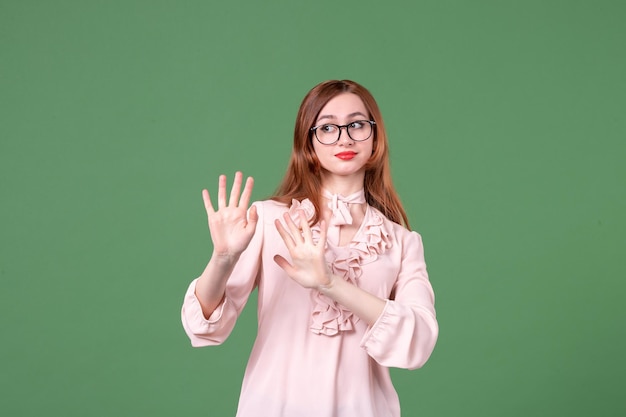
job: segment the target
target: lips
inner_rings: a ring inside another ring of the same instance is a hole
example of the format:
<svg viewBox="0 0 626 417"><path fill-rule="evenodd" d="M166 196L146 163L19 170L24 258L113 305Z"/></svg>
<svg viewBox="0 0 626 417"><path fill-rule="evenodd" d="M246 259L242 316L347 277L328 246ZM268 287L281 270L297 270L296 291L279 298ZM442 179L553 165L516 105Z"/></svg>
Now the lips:
<svg viewBox="0 0 626 417"><path fill-rule="evenodd" d="M351 151L347 151L345 152L341 152L337 154L335 154L336 157L343 160L349 160L353 159L356 155L356 153Z"/></svg>

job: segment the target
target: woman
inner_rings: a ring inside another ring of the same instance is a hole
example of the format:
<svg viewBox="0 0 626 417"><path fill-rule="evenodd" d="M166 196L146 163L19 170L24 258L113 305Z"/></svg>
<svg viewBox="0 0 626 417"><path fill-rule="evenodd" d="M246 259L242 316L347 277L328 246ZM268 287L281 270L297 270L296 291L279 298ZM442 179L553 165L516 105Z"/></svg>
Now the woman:
<svg viewBox="0 0 626 417"><path fill-rule="evenodd" d="M214 249L212 256L202 275L191 283L184 299L182 321L194 347L220 344L228 337L252 290L258 286L258 333L244 377L237 416L400 416L399 400L390 379L388 367L419 368L426 362L434 347L438 334L433 291L428 279L420 235L408 229L407 217L391 183L387 139L382 118L375 100L365 88L353 81L325 81L313 88L304 98L297 116L292 154L285 178L272 199L255 203L248 209L253 183L249 177L244 186L241 172L236 173L230 195L226 191L226 178L220 175L216 211L207 190L203 194Z"/></svg>

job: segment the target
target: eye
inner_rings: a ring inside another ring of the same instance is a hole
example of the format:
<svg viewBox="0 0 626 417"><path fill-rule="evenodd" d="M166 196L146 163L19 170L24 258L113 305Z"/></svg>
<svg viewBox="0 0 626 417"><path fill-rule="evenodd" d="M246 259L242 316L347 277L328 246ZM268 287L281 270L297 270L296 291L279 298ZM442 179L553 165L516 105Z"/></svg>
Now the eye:
<svg viewBox="0 0 626 417"><path fill-rule="evenodd" d="M352 129L359 129L363 128L364 124L364 122L362 121L354 121L349 124L349 128Z"/></svg>
<svg viewBox="0 0 626 417"><path fill-rule="evenodd" d="M335 125L331 124L325 124L327 125L323 125L318 128L321 132L326 133L333 133L335 132L337 128Z"/></svg>

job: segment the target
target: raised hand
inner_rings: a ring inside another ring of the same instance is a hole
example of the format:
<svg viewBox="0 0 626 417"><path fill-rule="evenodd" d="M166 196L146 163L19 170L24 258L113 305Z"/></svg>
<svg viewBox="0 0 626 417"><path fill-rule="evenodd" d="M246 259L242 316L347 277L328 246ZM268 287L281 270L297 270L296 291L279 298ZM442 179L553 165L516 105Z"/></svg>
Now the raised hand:
<svg viewBox="0 0 626 417"><path fill-rule="evenodd" d="M306 215L302 212L299 217L299 226L295 224L289 214L285 212L284 219L287 228L278 220L275 221L275 225L288 250L291 257L292 263L290 263L283 257L277 254L274 258L275 262L295 281L306 288L314 288L318 289L323 288L331 284L332 277L326 264L324 255L327 231L326 222L322 221L320 225L321 229L319 241L315 244L313 243L311 230L306 219Z"/></svg>
<svg viewBox="0 0 626 417"><path fill-rule="evenodd" d="M247 213L254 182L252 177L247 178L243 191L240 195L243 178L242 172L236 172L229 199L227 198L226 185L226 175L219 176L218 193L218 210L214 210L209 193L205 188L202 193L207 214L209 227L214 249L214 256L230 258L236 258L246 249L254 234L258 217L255 206Z"/></svg>

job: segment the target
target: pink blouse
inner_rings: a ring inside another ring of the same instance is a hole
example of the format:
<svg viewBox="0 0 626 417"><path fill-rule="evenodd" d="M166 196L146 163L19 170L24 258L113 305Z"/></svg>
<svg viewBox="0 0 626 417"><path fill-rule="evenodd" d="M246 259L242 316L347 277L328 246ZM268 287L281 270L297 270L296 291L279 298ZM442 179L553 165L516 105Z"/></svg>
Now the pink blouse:
<svg viewBox="0 0 626 417"><path fill-rule="evenodd" d="M391 381L388 367L415 369L425 364L433 349L439 333L434 306L434 294L428 278L420 235L390 221L376 209L368 205L362 225L349 245L339 247L328 238L326 260L334 274L387 301L383 312L374 325L370 327L349 311L317 291L304 288L289 278L273 259L277 253L290 260L288 252L273 223L287 210L296 219L298 207L311 217L314 209L309 200L294 201L291 207L270 200L255 203L259 216L256 232L249 246L241 256L227 284L225 299L207 321L204 317L195 294L195 279L189 287L182 308L182 323L194 347L222 344L228 337L252 290L258 288L258 331L242 384L237 416L242 417L260 416L369 417L400 416L399 400ZM319 235L319 224L312 227L314 239Z"/></svg>

